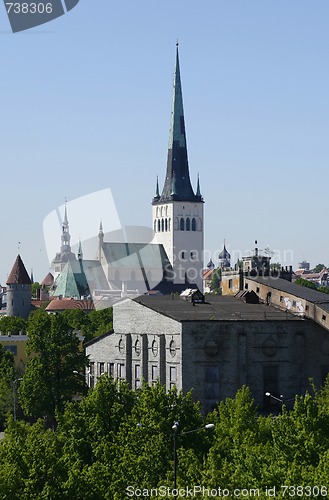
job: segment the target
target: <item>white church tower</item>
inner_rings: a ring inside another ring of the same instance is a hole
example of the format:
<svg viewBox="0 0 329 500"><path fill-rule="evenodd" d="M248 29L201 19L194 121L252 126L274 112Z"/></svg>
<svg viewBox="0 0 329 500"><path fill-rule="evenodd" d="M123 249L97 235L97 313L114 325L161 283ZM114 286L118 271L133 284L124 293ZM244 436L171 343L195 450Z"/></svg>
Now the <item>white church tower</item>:
<svg viewBox="0 0 329 500"><path fill-rule="evenodd" d="M179 63L178 42L176 48L176 61L171 119L166 176L162 192L160 196L158 181L156 187L156 193L152 203L152 217L155 236L154 243L163 244L173 268L174 278L174 284L196 284L201 292L203 288L203 258L204 242L203 199L200 192L199 177L197 181L196 194L191 185L189 170L186 138L182 94Z"/></svg>

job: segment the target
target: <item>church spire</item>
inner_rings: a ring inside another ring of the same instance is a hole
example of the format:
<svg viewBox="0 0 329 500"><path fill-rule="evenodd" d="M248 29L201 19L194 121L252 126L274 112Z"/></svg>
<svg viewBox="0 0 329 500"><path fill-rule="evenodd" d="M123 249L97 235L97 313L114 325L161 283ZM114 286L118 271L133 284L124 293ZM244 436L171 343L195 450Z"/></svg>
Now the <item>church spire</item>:
<svg viewBox="0 0 329 500"><path fill-rule="evenodd" d="M66 199L65 201L64 217L63 220L62 225L61 246L61 252L71 252L70 241L69 225L67 215L67 210Z"/></svg>
<svg viewBox="0 0 329 500"><path fill-rule="evenodd" d="M184 116L180 71L178 45L177 41L176 48L176 64L174 78L174 82L172 106L168 151L166 177L162 193L159 202L165 202L173 200L178 201L202 201L201 196L195 195L190 180L186 138ZM154 202L158 201L155 197Z"/></svg>

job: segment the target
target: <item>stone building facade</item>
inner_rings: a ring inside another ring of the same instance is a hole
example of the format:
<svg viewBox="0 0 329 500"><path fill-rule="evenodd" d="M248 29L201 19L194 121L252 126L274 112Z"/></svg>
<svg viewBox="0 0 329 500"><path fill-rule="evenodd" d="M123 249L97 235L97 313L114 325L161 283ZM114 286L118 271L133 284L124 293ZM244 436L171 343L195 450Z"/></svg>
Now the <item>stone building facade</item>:
<svg viewBox="0 0 329 500"><path fill-rule="evenodd" d="M329 370L329 339L325 329L311 321L294 314L263 304L250 304L232 297L211 297L203 304L195 304L167 296L143 296L133 300L127 299L114 305L114 333L110 333L87 344L86 351L91 363L88 378L89 385L93 385L104 372L116 379L124 379L136 390L144 380L150 384L158 380L168 390L174 385L185 393L192 388L194 398L200 401L205 412L211 410L219 400L234 396L237 390L244 384L249 386L257 404L264 409L274 402L264 395L267 391L278 397L282 395L287 400L305 392L309 387L310 376L319 387Z"/></svg>

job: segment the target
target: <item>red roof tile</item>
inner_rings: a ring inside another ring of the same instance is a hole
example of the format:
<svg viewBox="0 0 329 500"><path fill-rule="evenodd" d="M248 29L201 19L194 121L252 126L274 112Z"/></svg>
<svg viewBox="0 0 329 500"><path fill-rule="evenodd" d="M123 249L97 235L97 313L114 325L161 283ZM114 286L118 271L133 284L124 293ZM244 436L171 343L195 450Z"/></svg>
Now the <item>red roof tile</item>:
<svg viewBox="0 0 329 500"><path fill-rule="evenodd" d="M68 298L59 299L53 300L48 305L45 310L48 312L53 312L71 309L81 309L85 311L89 311L94 310L94 306L93 301L89 299L85 300L79 300Z"/></svg>

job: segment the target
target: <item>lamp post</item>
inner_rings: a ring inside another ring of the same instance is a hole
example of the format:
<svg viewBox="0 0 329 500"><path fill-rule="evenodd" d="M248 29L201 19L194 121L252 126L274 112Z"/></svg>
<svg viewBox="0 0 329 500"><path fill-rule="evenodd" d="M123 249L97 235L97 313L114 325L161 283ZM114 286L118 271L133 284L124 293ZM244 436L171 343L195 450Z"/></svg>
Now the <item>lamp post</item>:
<svg viewBox="0 0 329 500"><path fill-rule="evenodd" d="M172 427L173 433L173 444L174 466L174 485L173 498L177 498L178 494L177 489L177 468L178 464L177 455L177 435L179 427L179 422L175 422ZM180 433L180 435L185 435L197 432L206 429L213 429L215 426L215 424L207 424L202 427L186 431Z"/></svg>
<svg viewBox="0 0 329 500"><path fill-rule="evenodd" d="M270 397L275 400L281 403L282 406L284 403L284 399L283 395L280 395L280 398L273 396L270 392L267 392L264 394L268 397Z"/></svg>
<svg viewBox="0 0 329 500"><path fill-rule="evenodd" d="M16 383L23 380L23 378L18 378L14 380L12 384L13 386L13 411L14 421L16 421Z"/></svg>

